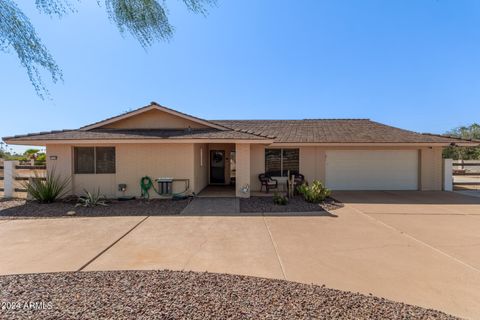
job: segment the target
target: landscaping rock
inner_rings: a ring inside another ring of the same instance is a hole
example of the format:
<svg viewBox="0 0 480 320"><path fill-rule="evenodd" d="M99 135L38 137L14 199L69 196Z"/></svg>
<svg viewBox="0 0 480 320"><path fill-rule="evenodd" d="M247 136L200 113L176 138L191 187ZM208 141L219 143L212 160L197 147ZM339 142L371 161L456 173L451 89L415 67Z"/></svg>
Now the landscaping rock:
<svg viewBox="0 0 480 320"><path fill-rule="evenodd" d="M11 319L197 319L437 319L459 319L441 312L396 302L372 296L326 288L322 286L310 285L278 280L232 275L206 273L163 271L113 271L111 272L87 272L11 275L0 277L0 318Z"/></svg>
<svg viewBox="0 0 480 320"><path fill-rule="evenodd" d="M333 198L327 198L323 203L317 204L307 202L300 196L296 196L288 199L288 203L285 205L274 204L273 197L261 196L245 198L240 198L240 211L245 213L250 212L270 213L279 212L279 213L286 212L324 212L337 209L344 206Z"/></svg>
<svg viewBox="0 0 480 320"><path fill-rule="evenodd" d="M14 199L8 200L0 201L0 219L31 218L72 217L89 217L112 216L149 216L172 215L179 214L188 205L189 199L172 201L174 200L153 199L148 201L139 199L126 201L120 201L114 200L109 202L108 206L84 207L75 207L76 201L62 201L46 204L42 204L35 201L30 201Z"/></svg>

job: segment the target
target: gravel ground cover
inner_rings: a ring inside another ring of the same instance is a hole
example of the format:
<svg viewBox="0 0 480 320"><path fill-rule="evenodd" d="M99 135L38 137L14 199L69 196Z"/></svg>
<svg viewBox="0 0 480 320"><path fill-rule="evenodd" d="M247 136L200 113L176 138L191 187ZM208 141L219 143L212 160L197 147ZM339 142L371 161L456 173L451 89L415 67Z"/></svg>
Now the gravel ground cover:
<svg viewBox="0 0 480 320"><path fill-rule="evenodd" d="M187 205L189 200L178 200L174 201L170 200L153 199L148 201L136 199L138 200L121 201L113 200L106 206L98 206L93 208L81 207L75 207L76 201L61 201L49 204L41 204L35 201L18 200L0 201L0 219L31 218L66 217L86 217L109 216L140 216L175 215L180 213ZM66 215L70 211L74 211L76 215Z"/></svg>
<svg viewBox="0 0 480 320"><path fill-rule="evenodd" d="M327 198L322 204L317 204L306 202L302 197L298 196L289 199L288 205L278 205L273 202L273 197L256 197L244 198L240 198L240 211L243 212L304 212L326 212L343 207L343 204L332 198Z"/></svg>
<svg viewBox="0 0 480 320"><path fill-rule="evenodd" d="M189 272L159 271L114 271L110 272L88 272L12 275L0 277L0 317L11 319L259 319L451 319L459 319L441 312L355 293L336 290L314 285L308 285L285 281L233 275Z"/></svg>

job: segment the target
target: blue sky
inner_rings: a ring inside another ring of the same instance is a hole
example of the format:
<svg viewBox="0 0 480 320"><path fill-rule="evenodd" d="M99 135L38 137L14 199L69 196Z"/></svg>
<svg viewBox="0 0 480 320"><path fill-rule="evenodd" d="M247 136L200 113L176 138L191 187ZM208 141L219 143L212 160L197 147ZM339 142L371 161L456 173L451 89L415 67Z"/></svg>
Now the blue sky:
<svg viewBox="0 0 480 320"><path fill-rule="evenodd" d="M306 118L366 118L415 131L441 133L458 126L480 121L480 0L342 0L264 1L252 0L234 1L218 0L218 5L210 9L207 17L188 12L181 1L167 0L170 19L176 30L172 41L157 43L146 51L130 35L122 36L107 18L104 7L96 5L96 1L84 0L77 5L77 12L59 20L38 14L32 1L23 0L18 4L31 18L39 34L63 71L64 83L49 84L52 100L43 101L37 97L15 55L0 53L0 136L59 129L76 128L147 104L152 101L207 119L236 119L269 118L273 119Z"/></svg>

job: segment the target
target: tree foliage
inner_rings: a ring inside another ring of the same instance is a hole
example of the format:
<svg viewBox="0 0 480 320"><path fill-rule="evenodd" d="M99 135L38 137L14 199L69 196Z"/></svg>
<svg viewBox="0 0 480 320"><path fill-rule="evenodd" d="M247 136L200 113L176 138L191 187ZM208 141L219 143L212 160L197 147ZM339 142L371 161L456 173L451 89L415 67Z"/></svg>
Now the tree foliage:
<svg viewBox="0 0 480 320"><path fill-rule="evenodd" d="M14 51L17 55L21 64L26 70L28 76L38 96L43 99L50 95L42 76L42 71L49 74L53 83L63 79L62 72L52 56L42 42L30 20L13 0L0 0L0 51L8 52ZM169 22L165 0L103 0L109 19L115 23L122 34L129 32L145 48L149 47L156 41L167 41L173 36L174 28ZM70 0L35 0L35 4L39 12L58 18L75 11L74 6ZM215 4L217 0L182 0L186 7L193 13L206 14L207 7ZM97 0L97 4L101 5L101 1Z"/></svg>
<svg viewBox="0 0 480 320"><path fill-rule="evenodd" d="M443 154L444 158L451 158L455 160L463 159L464 160L475 160L480 159L480 147L468 147L450 146L445 148ZM470 140L480 140L480 125L476 123L469 126L464 126L456 128L445 134L453 137L465 139Z"/></svg>
<svg viewBox="0 0 480 320"><path fill-rule="evenodd" d="M38 95L43 98L48 95L48 91L42 78L41 73L42 69L49 73L54 84L62 78L62 73L59 67L55 62L53 58L41 41L29 19L12 0L0 0L0 50L4 52L8 52L13 49L19 58L21 65L25 68L30 81Z"/></svg>

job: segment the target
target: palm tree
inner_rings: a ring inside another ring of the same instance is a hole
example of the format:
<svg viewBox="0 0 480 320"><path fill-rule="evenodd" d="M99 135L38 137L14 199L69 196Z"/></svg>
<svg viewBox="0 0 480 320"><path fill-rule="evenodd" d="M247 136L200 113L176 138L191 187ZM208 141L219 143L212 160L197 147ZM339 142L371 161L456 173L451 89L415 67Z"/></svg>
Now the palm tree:
<svg viewBox="0 0 480 320"><path fill-rule="evenodd" d="M41 75L42 69L48 72L54 84L63 78L62 72L52 56L42 42L30 20L19 7L14 0L0 0L0 51L7 52L16 52L21 64L25 68L29 78L38 96L43 99L50 96ZM156 41L169 40L173 35L173 28L168 19L165 6L166 1L150 0L104 0L106 10L108 18L116 24L121 33L128 32L134 36L145 49L150 46ZM74 7L69 0L35 0L36 7L42 13L59 18L74 11ZM216 0L182 0L187 8L194 13L206 14L206 6L215 4ZM99 6L102 1L98 0Z"/></svg>

